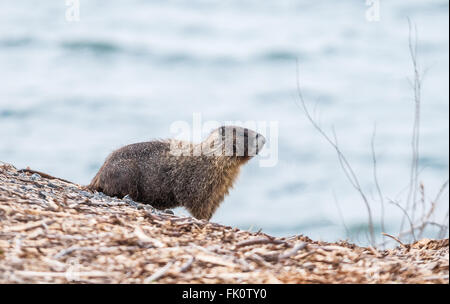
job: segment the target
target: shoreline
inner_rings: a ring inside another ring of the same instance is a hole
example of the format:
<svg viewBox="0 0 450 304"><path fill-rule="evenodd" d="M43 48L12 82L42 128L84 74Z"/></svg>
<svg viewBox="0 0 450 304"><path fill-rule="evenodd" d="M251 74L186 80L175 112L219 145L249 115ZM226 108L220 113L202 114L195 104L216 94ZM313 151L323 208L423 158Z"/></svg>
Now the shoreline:
<svg viewBox="0 0 450 304"><path fill-rule="evenodd" d="M11 165L0 162L0 283L269 283L449 283L449 239L437 240L426 239L392 249L380 250L370 247L361 247L344 241L334 242L318 242L301 235L288 238L271 236L263 233L250 232L189 217L181 217L161 212L145 205L86 191L79 185L19 172Z"/></svg>

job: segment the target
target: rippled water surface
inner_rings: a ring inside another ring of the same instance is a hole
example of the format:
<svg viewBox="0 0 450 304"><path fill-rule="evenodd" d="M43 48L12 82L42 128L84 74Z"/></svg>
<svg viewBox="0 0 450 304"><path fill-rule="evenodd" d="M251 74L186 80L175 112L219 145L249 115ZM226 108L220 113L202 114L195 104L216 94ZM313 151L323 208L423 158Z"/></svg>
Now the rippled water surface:
<svg viewBox="0 0 450 304"><path fill-rule="evenodd" d="M203 121L279 121L278 164L264 169L255 158L244 168L234 188L213 218L217 222L278 235L304 234L317 239L334 240L348 237L342 221L357 241L364 242L367 217L364 205L341 171L335 152L311 126L296 103L296 58L300 67L301 84L306 100L316 107L315 115L327 132L334 127L343 151L351 162L369 199L374 198L373 210L378 224L380 210L374 185L371 140L374 124L377 124L376 146L380 184L386 204L386 224L389 231L397 232L402 211L386 201L406 198L409 177L413 109L413 92L408 80L413 73L408 48L408 16L417 24L419 41L418 50L420 62L426 73L423 84L421 135L421 180L425 184L425 196L431 199L448 176L449 126L448 51L448 1L381 1L380 22L367 22L365 1L224 0L156 1L120 1L80 0L80 22L66 22L64 1L1 0L0 8L0 160L14 164L18 168L27 166L83 184L89 183L109 152L125 144L173 136L169 129L172 122L180 120L191 122L194 113L201 113ZM435 221L442 220L448 207L448 194L444 193Z"/></svg>

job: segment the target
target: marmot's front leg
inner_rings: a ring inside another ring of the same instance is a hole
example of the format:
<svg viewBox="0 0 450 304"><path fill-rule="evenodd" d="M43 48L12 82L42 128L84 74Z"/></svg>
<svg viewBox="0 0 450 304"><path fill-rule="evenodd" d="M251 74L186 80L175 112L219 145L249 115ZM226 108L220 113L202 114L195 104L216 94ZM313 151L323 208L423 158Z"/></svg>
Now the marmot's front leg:
<svg viewBox="0 0 450 304"><path fill-rule="evenodd" d="M218 207L220 203L215 202L211 200L207 200L209 201L205 201L196 203L189 204L185 206L187 210L191 213L192 216L198 219L210 220L212 216Z"/></svg>

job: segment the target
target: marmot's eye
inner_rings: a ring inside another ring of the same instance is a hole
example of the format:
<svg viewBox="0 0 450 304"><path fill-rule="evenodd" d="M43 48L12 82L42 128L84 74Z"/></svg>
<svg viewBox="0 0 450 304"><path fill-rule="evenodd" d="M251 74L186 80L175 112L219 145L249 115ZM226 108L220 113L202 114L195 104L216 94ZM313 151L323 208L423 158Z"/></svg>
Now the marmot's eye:
<svg viewBox="0 0 450 304"><path fill-rule="evenodd" d="M220 133L222 137L225 137L225 128L223 125L220 129Z"/></svg>

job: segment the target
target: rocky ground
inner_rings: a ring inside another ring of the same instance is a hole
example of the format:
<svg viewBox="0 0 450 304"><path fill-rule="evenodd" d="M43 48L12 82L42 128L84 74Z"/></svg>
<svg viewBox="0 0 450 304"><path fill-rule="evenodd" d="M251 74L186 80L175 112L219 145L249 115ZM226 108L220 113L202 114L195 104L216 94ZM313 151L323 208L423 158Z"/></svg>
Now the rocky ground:
<svg viewBox="0 0 450 304"><path fill-rule="evenodd" d="M285 238L275 238L263 233L253 233L188 217L181 217L159 212L148 206L87 191L78 185L17 171L13 166L0 162L0 283L230 283L449 283L449 239L437 240L424 239L413 244L403 245L395 249L381 250L360 247L346 242L329 243L314 241L304 236Z"/></svg>

